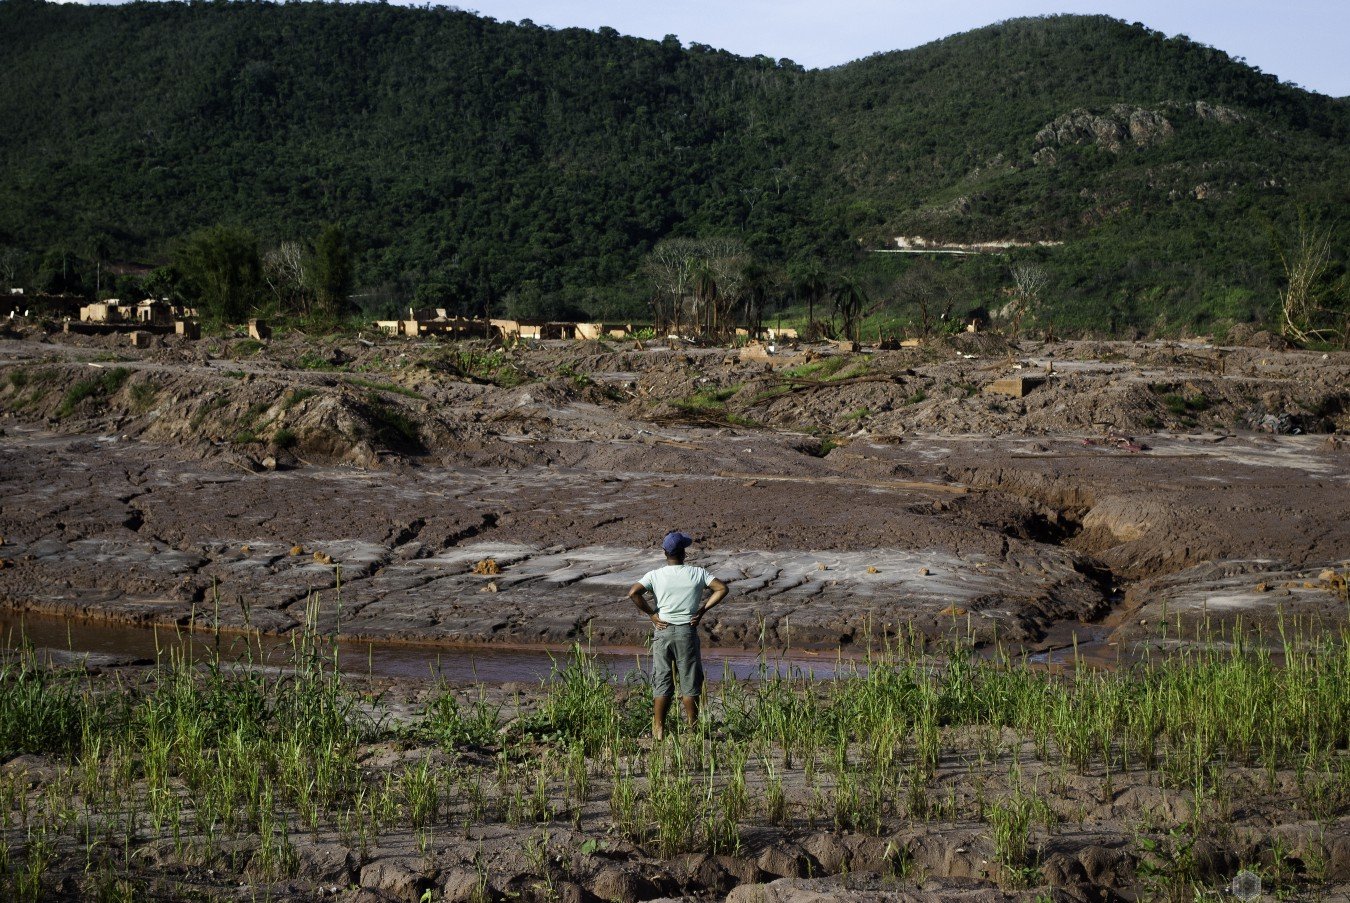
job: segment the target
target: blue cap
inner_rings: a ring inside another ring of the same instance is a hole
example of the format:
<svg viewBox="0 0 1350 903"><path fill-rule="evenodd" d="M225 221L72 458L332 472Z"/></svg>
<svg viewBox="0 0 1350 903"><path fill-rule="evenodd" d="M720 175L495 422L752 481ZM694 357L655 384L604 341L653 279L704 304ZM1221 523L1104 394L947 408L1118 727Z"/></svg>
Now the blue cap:
<svg viewBox="0 0 1350 903"><path fill-rule="evenodd" d="M662 544L662 548L667 555L671 555L690 546L693 542L693 538L685 533L678 531L670 531L664 538Z"/></svg>

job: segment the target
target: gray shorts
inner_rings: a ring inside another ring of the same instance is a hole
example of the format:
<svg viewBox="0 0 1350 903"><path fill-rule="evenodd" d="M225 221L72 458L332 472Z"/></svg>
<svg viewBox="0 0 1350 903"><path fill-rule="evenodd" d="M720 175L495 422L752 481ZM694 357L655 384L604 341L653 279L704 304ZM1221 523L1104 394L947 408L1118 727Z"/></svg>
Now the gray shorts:
<svg viewBox="0 0 1350 903"><path fill-rule="evenodd" d="M704 681L698 628L691 625L671 625L654 631L652 639L652 652L653 660L652 685L654 697L669 697L673 695L674 685L672 674L672 665L677 669L680 681L680 696L695 697L700 694Z"/></svg>

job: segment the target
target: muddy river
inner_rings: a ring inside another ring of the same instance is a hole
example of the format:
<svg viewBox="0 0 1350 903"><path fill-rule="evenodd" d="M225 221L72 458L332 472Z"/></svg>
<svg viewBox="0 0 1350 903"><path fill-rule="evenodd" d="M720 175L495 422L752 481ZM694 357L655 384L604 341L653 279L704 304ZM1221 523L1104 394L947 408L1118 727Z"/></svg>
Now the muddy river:
<svg viewBox="0 0 1350 903"><path fill-rule="evenodd" d="M174 661L186 655L196 662L220 661L262 668L285 668L293 664L297 652L294 638L103 623L57 616L0 614L0 647L10 653L31 649L41 660L90 668ZM321 643L319 653L335 659L341 671L383 678L442 681L452 685L526 683L549 681L568 661L570 649L549 647L503 647L343 640ZM758 680L770 676L821 679L862 675L868 671L868 655L853 650L768 652L716 649L703 650L708 680ZM1041 666L1070 667L1080 662L1095 668L1114 668L1123 662L1120 646L1108 640L1109 630L1098 625L1060 623L1033 650L998 643L978 650L981 660L1004 656ZM650 654L641 647L605 647L590 650L616 681L640 680L650 672Z"/></svg>
<svg viewBox="0 0 1350 903"><path fill-rule="evenodd" d="M180 630L169 627L147 627L94 623L79 619L37 615L0 615L0 643L7 652L30 648L42 659L91 667L168 662L184 654L199 662L219 660L257 667L286 667L294 663L296 648L291 638ZM548 681L568 661L569 649L541 647L509 648L431 644L342 641L319 646L325 656L335 655L340 670L377 677L444 681L451 684ZM719 681L729 676L743 680L775 675L823 678L866 672L866 662L858 657L803 651L799 653L758 655L742 650L705 650L704 659L708 680ZM601 664L618 680L629 680L650 672L650 657L644 648L628 647L593 650Z"/></svg>

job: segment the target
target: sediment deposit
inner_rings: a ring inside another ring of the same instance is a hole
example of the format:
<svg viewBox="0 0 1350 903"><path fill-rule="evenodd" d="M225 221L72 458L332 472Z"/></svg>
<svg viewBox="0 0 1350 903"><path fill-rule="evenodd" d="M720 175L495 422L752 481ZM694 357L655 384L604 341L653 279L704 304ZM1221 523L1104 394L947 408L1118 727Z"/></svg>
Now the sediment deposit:
<svg viewBox="0 0 1350 903"><path fill-rule="evenodd" d="M1335 431L1345 427L1350 365L1346 355L1140 343L1035 345L1022 354L985 335L931 348L841 356L822 348L793 352L793 369L730 350L629 343L549 343L526 349L365 339L334 342L163 339L145 352L114 345L119 337L31 336L0 343L0 402L4 407L1 601L9 608L100 619L293 631L316 594L330 629L352 637L486 643L641 643L644 627L622 595L657 558L651 551L669 527L697 535L696 558L730 583L734 597L707 625L714 645L856 647L913 630L933 637L952 630L1034 644L1057 621L1107 621L1124 641L1147 640L1135 612L1175 596L1170 616L1273 623L1275 616L1340 617L1335 588L1318 577L1347 563L1350 453ZM1034 371L1045 382L1018 400L981 391L996 377ZM489 558L501 573L472 573Z"/></svg>
<svg viewBox="0 0 1350 903"><path fill-rule="evenodd" d="M1216 892L1245 868L1282 893L1342 894L1350 881L1347 781L1341 723L1350 491L1350 355L1186 343L1007 343L979 335L905 351L843 354L822 346L767 353L649 343L545 343L524 349L376 339L157 339L150 349L129 349L116 337L66 336L21 326L0 342L0 605L11 619L33 612L76 619L294 637L302 646L318 636L497 648L641 645L646 624L623 597L672 526L697 536L693 559L730 583L733 598L705 621L708 643L727 650L900 651L895 680L716 686L704 733L652 748L644 688L606 681L448 688L413 679L348 678L341 692L294 677L316 712L344 705L327 746L274 713L260 720L273 732L227 763L225 740L195 752L152 733L107 736L125 747L72 762L58 751L18 756L0 767L10 812L32 813L56 895L135 893L149 899L491 900L705 900L1120 899ZM287 669L198 669L188 692L171 669L47 650L45 659L77 664L83 700L135 697L143 707L180 706L200 693L276 706L292 692ZM1046 653L1085 622L1100 641L1089 662L1126 665L1109 680L1039 681L1077 649L964 671L950 643ZM197 758L202 752L241 794L263 776L279 795L218 827ZM656 807L675 781L697 789L697 816L673 842L656 834ZM1283 669L1245 651L1276 642L1281 631L1300 667ZM79 818L116 840L123 862L70 827ZM336 784L323 812L304 800L320 770ZM898 713L859 729L862 698ZM583 737L584 706L599 706L610 720ZM15 854L31 867L34 840L12 828ZM123 807L107 817L82 802L95 792ZM176 771L134 765L172 748ZM1280 709L1288 730L1245 716ZM1221 658L1153 657L1179 647ZM1196 719L1163 723L1184 701ZM1219 711L1239 697L1258 709Z"/></svg>

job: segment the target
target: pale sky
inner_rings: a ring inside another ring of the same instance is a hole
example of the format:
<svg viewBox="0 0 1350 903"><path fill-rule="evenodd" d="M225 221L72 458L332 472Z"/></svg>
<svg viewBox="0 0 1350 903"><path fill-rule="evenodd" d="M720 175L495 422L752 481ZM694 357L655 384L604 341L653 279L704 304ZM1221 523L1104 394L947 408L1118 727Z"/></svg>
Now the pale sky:
<svg viewBox="0 0 1350 903"><path fill-rule="evenodd" d="M1335 97L1350 96L1350 0L1101 0L1095 3L1072 0L739 0L462 0L454 5L506 22L528 18L541 26L594 28L609 26L624 34L658 39L675 33L686 45L694 41L748 56L758 54L790 58L810 68L834 66L877 52L908 48L1013 17L1062 13L1104 14L1216 47L1286 81Z"/></svg>

